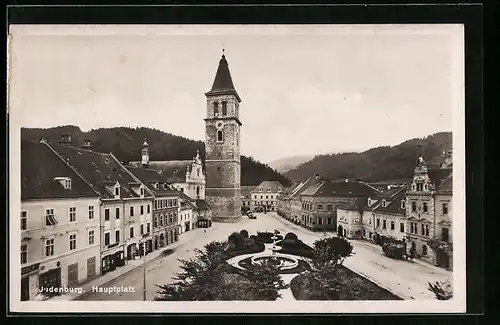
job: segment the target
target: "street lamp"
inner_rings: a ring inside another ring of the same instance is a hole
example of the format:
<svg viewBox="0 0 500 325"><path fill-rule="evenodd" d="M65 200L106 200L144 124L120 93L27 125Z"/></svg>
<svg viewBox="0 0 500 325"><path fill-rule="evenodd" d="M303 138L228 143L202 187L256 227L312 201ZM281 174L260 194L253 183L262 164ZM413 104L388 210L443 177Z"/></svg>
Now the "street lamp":
<svg viewBox="0 0 500 325"><path fill-rule="evenodd" d="M143 301L146 301L147 292L146 281L146 247L145 243L148 242L144 239L147 238L149 235L149 233L147 233L142 235L142 239L139 242L140 248L142 243L143 257Z"/></svg>

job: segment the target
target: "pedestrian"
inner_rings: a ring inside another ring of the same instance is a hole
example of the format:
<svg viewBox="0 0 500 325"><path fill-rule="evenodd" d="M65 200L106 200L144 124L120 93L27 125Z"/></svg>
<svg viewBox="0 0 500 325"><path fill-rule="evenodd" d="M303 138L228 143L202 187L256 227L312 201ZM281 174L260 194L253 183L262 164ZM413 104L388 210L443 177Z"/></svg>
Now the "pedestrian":
<svg viewBox="0 0 500 325"><path fill-rule="evenodd" d="M206 229L204 229L204 233L206 233Z"/></svg>

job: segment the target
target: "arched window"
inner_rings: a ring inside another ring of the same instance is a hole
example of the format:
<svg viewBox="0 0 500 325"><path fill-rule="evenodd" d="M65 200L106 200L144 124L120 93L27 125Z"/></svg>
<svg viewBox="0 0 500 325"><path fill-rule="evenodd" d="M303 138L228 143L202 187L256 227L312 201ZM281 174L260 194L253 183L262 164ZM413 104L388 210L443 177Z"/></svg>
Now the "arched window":
<svg viewBox="0 0 500 325"><path fill-rule="evenodd" d="M214 115L217 116L219 114L218 109L218 102L214 102Z"/></svg>
<svg viewBox="0 0 500 325"><path fill-rule="evenodd" d="M198 185L196 188L196 194L198 198L200 194L200 189Z"/></svg>
<svg viewBox="0 0 500 325"><path fill-rule="evenodd" d="M222 130L218 130L217 133L217 141L219 142L223 142L223 134Z"/></svg>
<svg viewBox="0 0 500 325"><path fill-rule="evenodd" d="M427 255L427 246L425 245L423 245L422 250L423 255Z"/></svg>
<svg viewBox="0 0 500 325"><path fill-rule="evenodd" d="M222 104L222 116L226 116L227 114L227 102L223 101Z"/></svg>
<svg viewBox="0 0 500 325"><path fill-rule="evenodd" d="M200 176L200 170L201 169L197 168L197 176Z"/></svg>

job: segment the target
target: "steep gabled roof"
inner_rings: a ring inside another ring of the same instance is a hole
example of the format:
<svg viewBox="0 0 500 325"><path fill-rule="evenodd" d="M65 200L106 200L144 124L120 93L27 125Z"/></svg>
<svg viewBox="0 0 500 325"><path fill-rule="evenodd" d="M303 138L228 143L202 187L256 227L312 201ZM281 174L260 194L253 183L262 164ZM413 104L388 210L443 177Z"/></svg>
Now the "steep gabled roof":
<svg viewBox="0 0 500 325"><path fill-rule="evenodd" d="M451 195L453 192L453 182L452 173L450 173L448 177L442 181L436 192L438 194L442 194Z"/></svg>
<svg viewBox="0 0 500 325"><path fill-rule="evenodd" d="M398 190L390 196L385 196L379 203L378 201L377 207L372 211L379 213L387 213L398 214L405 215L405 208L402 207L400 202L406 199L406 192L408 188L409 184L408 184ZM384 200L386 203L385 208L383 205Z"/></svg>
<svg viewBox="0 0 500 325"><path fill-rule="evenodd" d="M366 197L357 197L351 204L347 204L337 207L344 210L361 211L367 208L368 206L368 198Z"/></svg>
<svg viewBox="0 0 500 325"><path fill-rule="evenodd" d="M186 175L188 171L190 171L193 161L191 160L174 160L172 161L153 161L149 162L148 168L157 171L159 176L163 178L167 183L186 183ZM134 161L128 164L133 167L138 167L142 165L141 162Z"/></svg>
<svg viewBox="0 0 500 325"><path fill-rule="evenodd" d="M120 196L123 198L130 198L139 197L134 189L140 185L118 161L110 154L96 152L79 148L56 144L49 144L52 149L81 175L97 189L104 198L112 198L115 196L110 192L109 188L118 182L120 185Z"/></svg>
<svg viewBox="0 0 500 325"><path fill-rule="evenodd" d="M434 184L436 189L440 187L442 182L451 174L452 174L452 168L436 168L434 169L428 169L428 175L431 180Z"/></svg>
<svg viewBox="0 0 500 325"><path fill-rule="evenodd" d="M155 196L159 196L163 197L166 196L170 197L174 196L178 196L178 192L167 187L161 186L166 184L166 178L156 170L154 169L142 167L136 167L128 166L127 169L136 177L143 183L147 186L149 190L153 192ZM158 184L159 186L157 189L153 184Z"/></svg>
<svg viewBox="0 0 500 325"><path fill-rule="evenodd" d="M21 199L41 199L60 198L99 197L99 194L83 179L76 173L45 144L21 140ZM67 177L71 179L71 188L65 189L63 185L55 179L57 177Z"/></svg>
<svg viewBox="0 0 500 325"><path fill-rule="evenodd" d="M317 197L325 197L348 196L353 197L364 196L368 197L378 192L372 187L362 182L356 181L324 181L311 195ZM303 193L302 195L307 195Z"/></svg>

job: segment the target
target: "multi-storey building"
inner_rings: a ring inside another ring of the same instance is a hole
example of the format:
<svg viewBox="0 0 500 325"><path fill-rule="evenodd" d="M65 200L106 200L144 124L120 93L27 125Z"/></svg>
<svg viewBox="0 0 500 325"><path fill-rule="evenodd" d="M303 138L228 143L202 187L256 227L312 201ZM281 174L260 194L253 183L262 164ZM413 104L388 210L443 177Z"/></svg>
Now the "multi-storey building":
<svg viewBox="0 0 500 325"><path fill-rule="evenodd" d="M69 290L88 280L100 275L100 194L77 173L62 160L45 144L22 141L21 148L21 291L21 300L35 300L41 289L41 296L48 296L61 293L53 289L67 288ZM52 287L51 292L45 290Z"/></svg>
<svg viewBox="0 0 500 325"><path fill-rule="evenodd" d="M195 213L196 207L194 200L189 197L183 193L180 193L179 198L179 228L181 234L196 228L197 226L197 214Z"/></svg>
<svg viewBox="0 0 500 325"><path fill-rule="evenodd" d="M337 207L337 232L339 236L344 237L351 239L356 239L363 238L363 216L368 215L369 219L371 217L368 211L364 211L368 206L368 198L363 197L355 199L355 201L349 204L345 205L341 205ZM365 233L366 236L366 230Z"/></svg>
<svg viewBox="0 0 500 325"><path fill-rule="evenodd" d="M453 188L453 181L451 173L441 184L437 190L435 196L435 234L434 241L429 242L431 247L435 253L435 259L434 261L437 266L453 269L453 241L452 224Z"/></svg>
<svg viewBox="0 0 500 325"><path fill-rule="evenodd" d="M373 238L375 242L382 245L389 239L393 240L402 241L406 240L406 192L408 188L408 184L404 186L388 190L386 193L382 193L381 197L376 207L372 210L375 228L375 237Z"/></svg>
<svg viewBox="0 0 500 325"><path fill-rule="evenodd" d="M80 148L72 147L70 143L54 144L50 145L45 142L56 153L74 170L78 172L101 196L100 212L101 218L101 263L102 273L114 270L118 266L124 265L126 260L136 258L143 254L153 250L153 241L152 232L147 230L152 228L152 211L153 195L144 184L133 177L130 173L113 155L95 152L88 148Z"/></svg>
<svg viewBox="0 0 500 325"><path fill-rule="evenodd" d="M440 216L439 211L444 206L437 206L441 201L441 195L436 201L436 194L438 194L442 185L444 186L444 193L451 193L448 183L444 182L452 173L452 169L445 167L443 168L429 169L424 159L420 156L417 162L411 184L408 188L406 195L407 237L408 242L407 247L408 250L414 249L416 256L435 264L437 256L434 249L430 249L436 237L436 213ZM444 201L448 199L451 201L451 194L446 194Z"/></svg>
<svg viewBox="0 0 500 325"><path fill-rule="evenodd" d="M252 203L251 195L251 191L256 187L254 186L241 186L241 195L242 205L242 209L251 210L251 201Z"/></svg>
<svg viewBox="0 0 500 325"><path fill-rule="evenodd" d="M264 181L256 187L250 192L251 201L250 202L250 206L251 210L256 211L273 211L271 212L277 211L277 204L278 200L285 188L280 182L276 181Z"/></svg>
<svg viewBox="0 0 500 325"><path fill-rule="evenodd" d="M301 215L300 224L304 227L311 230L339 230L337 226L337 208L343 206L354 204L358 198L362 198L366 199L372 195L379 192L378 190L360 181L351 181L347 179L340 181L331 181L317 176L315 183L313 182L300 192L301 202Z"/></svg>
<svg viewBox="0 0 500 325"><path fill-rule="evenodd" d="M150 248L154 250L164 247L178 240L178 236L181 232L181 227L179 223L179 198L182 193L176 190L172 189L166 181L167 177L162 173L159 174L157 170L146 166L136 167L130 166L127 168L130 172L132 177L137 178L137 180L146 185L148 189L152 194L154 199L153 208L152 225L148 223L146 233L152 233L153 243Z"/></svg>

